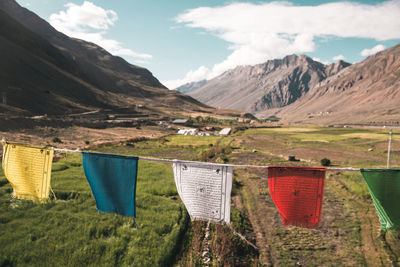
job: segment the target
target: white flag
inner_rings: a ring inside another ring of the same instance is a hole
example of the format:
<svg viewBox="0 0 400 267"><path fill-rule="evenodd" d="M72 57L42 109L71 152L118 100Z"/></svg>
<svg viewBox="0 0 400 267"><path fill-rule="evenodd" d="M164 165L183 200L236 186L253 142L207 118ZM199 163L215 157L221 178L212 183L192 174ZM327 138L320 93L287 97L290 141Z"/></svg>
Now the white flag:
<svg viewBox="0 0 400 267"><path fill-rule="evenodd" d="M217 222L222 222L224 221L229 224L230 220L230 206L232 183L232 179L233 167L223 166L225 165L186 163L174 163L173 166L175 182L177 187L178 192L192 220L207 220Z"/></svg>

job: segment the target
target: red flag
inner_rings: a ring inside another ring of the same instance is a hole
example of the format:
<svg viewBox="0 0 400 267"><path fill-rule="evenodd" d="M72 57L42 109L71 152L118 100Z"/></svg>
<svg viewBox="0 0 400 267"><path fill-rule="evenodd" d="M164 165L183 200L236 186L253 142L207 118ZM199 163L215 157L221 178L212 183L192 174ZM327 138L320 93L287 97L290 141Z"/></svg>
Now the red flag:
<svg viewBox="0 0 400 267"><path fill-rule="evenodd" d="M321 216L323 195L325 175L326 169L322 168L292 167L268 167L268 181L270 193L275 204L282 218L284 225L292 225L310 228L317 228Z"/></svg>

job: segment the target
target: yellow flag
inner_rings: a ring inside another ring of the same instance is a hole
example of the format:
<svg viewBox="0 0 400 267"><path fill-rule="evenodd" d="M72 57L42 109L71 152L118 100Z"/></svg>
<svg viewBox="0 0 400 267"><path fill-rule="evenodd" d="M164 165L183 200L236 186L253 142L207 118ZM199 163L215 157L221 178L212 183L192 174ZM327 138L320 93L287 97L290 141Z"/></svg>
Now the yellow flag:
<svg viewBox="0 0 400 267"><path fill-rule="evenodd" d="M51 173L52 162L54 151L52 148L42 148L32 147L20 144L3 142L3 157L2 166L6 177L14 189L13 196L17 198L32 200L40 202L44 202L49 196Z"/></svg>

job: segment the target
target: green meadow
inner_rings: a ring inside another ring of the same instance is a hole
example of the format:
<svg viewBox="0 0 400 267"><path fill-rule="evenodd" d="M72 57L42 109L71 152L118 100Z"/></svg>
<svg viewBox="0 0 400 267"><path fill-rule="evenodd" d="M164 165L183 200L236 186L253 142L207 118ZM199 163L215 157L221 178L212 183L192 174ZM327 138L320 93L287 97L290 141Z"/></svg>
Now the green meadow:
<svg viewBox="0 0 400 267"><path fill-rule="evenodd" d="M163 164L140 161L137 188L137 216L136 225L132 218L124 217L119 215L99 213L96 209L94 200L81 166L81 156L76 154L70 154L65 158L53 164L52 185L56 199L52 199L46 204L37 204L30 201L16 200L11 197L11 187L4 182L4 176L0 180L3 185L0 189L0 242L1 246L0 261L1 266L15 265L22 266L110 266L114 265L137 266L147 266L168 265L174 262L178 247L188 222L188 218L183 205L173 196L177 196L171 168Z"/></svg>
<svg viewBox="0 0 400 267"><path fill-rule="evenodd" d="M100 213L96 210L95 202L84 174L81 161L81 154L61 154L62 158L53 164L51 185L55 195L51 194L51 200L45 204L37 204L31 201L12 199L12 188L0 170L0 266L114 266L169 266L175 264L183 242L183 237L188 228L190 219L176 191L171 165L163 163L139 161L136 206L137 220L113 214ZM133 140L122 144L97 147L95 151L109 153L185 159L190 160L197 160L202 153L213 146L226 145L232 139L217 137L170 136L155 140Z"/></svg>
<svg viewBox="0 0 400 267"><path fill-rule="evenodd" d="M83 172L80 154L67 153L53 163L51 184L54 193L46 204L40 204L12 198L12 189L0 169L0 266L196 266L203 265L202 258L206 223L192 223L177 193L170 164L139 161L136 207L137 221L119 215L100 213L96 210L95 202ZM335 265L341 260L341 265L372 266L384 266L400 263L400 234L395 231L385 233L379 232L379 222L366 187L359 172L349 172L327 173L323 223L321 230L312 230L283 226L269 194L265 170L237 168L234 174L234 183L232 195L232 224L235 229L259 247L259 251L255 252L226 227L214 224L210 229L211 237L209 242L211 266L285 266L302 265L306 266ZM350 167L385 168L386 164L388 130L382 129L354 129L348 128L288 127L284 128L265 128L242 130L228 137L174 136L167 136L157 139L140 139L94 147L93 151L117 154L243 164L313 166L320 166L320 160L325 157L330 159L334 167ZM392 159L392 167L400 167L400 135L398 131L393 134ZM293 162L287 161L287 155L293 155L301 161Z"/></svg>

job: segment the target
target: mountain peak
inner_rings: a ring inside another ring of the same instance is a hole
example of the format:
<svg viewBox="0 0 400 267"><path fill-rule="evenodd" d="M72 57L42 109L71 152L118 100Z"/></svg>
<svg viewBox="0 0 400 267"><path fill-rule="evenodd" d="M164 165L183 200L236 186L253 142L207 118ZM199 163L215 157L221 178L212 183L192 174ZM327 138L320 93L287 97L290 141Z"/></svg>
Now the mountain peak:
<svg viewBox="0 0 400 267"><path fill-rule="evenodd" d="M351 64L342 60L337 61L339 62L333 63L327 66L326 71L327 76L332 76L338 73L343 69L346 68L351 65Z"/></svg>

